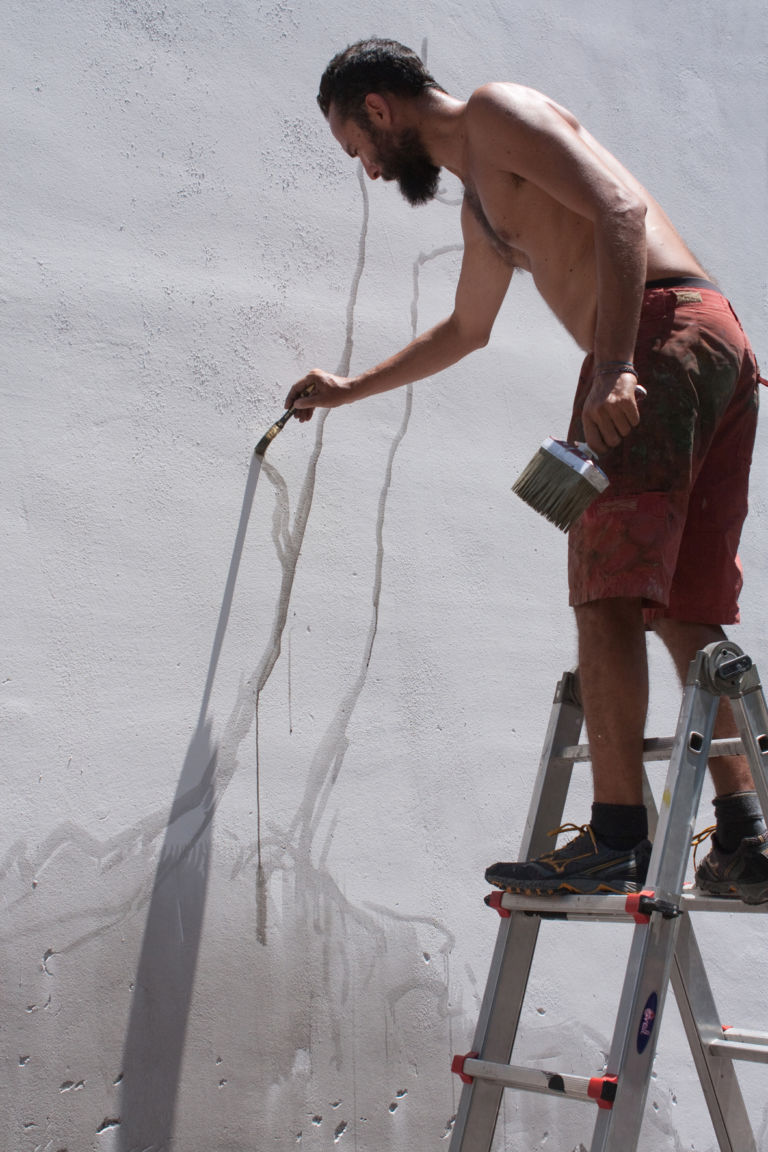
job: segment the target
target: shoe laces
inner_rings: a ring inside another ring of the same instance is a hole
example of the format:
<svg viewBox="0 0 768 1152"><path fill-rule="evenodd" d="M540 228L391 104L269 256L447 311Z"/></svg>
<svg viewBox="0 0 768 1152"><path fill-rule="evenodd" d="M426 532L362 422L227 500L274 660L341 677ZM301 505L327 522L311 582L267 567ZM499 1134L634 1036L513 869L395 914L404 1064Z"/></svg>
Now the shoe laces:
<svg viewBox="0 0 768 1152"><path fill-rule="evenodd" d="M589 835L592 842L593 847L597 852L597 847L594 833L590 824L578 825L572 822L568 822L558 827L549 831L547 835L557 837L562 834L569 833L575 833L579 835Z"/></svg>
<svg viewBox="0 0 768 1152"><path fill-rule="evenodd" d="M692 837L691 844L694 850L693 860L694 868L696 868L697 858L697 853L698 849L704 841L711 837L716 830L716 823L703 829Z"/></svg>

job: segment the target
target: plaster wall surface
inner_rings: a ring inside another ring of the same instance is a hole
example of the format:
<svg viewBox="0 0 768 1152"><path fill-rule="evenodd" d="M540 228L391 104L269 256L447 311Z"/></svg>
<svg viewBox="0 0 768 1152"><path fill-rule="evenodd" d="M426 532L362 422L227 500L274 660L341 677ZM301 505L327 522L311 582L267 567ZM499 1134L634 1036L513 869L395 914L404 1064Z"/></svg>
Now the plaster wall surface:
<svg viewBox="0 0 768 1152"><path fill-rule="evenodd" d="M252 445L279 414L288 385L314 365L345 372L377 361L449 311L460 258L459 187L447 178L437 203L411 211L393 186L371 185L333 142L313 101L318 77L333 52L365 34L392 35L420 50L446 89L462 97L487 79L511 79L542 89L574 111L651 189L731 298L764 365L768 365L766 250L767 11L751 0L544 1L311 4L303 0L5 0L0 15L5 150L2 187L2 646L0 678L4 799L0 933L0 1146L13 1152L239 1152L293 1149L392 1152L447 1148L460 1086L449 1070L451 1055L469 1048L497 927L483 904L485 865L516 853L556 680L576 659L565 581L565 540L511 495L511 483L545 434L564 435L580 355L523 277L515 277L489 347L437 378L285 429L258 469ZM628 939L625 929L545 925L525 1011L521 1059L597 1073L608 1049ZM663 1022L641 1151L710 1152L717 1146L673 1004ZM764 918L722 915L700 929L725 1022L766 1028ZM504 1101L498 1152L576 1152L590 1145L592 1107L518 1096ZM742 552L747 578L735 640L766 665L768 453L760 435ZM670 734L680 700L670 665L652 642L651 734ZM755 1065L742 1073L761 1152L768 1149L766 1075ZM589 779L575 781L568 817L588 819Z"/></svg>

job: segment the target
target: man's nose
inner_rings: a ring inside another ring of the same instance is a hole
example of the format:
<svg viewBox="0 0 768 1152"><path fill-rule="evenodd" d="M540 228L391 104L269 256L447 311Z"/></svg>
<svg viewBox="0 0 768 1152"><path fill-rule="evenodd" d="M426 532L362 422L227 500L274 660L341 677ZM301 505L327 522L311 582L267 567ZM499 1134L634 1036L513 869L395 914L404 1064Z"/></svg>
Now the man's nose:
<svg viewBox="0 0 768 1152"><path fill-rule="evenodd" d="M375 180L379 178L381 174L380 168L377 164L363 158L361 158L361 162L362 162L367 175L371 180Z"/></svg>

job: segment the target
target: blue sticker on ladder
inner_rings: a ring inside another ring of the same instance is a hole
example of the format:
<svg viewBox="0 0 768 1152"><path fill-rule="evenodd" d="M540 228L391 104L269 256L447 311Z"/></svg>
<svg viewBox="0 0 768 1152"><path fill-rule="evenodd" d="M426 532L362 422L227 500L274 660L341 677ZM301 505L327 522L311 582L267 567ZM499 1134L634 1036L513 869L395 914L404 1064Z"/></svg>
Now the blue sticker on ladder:
<svg viewBox="0 0 768 1152"><path fill-rule="evenodd" d="M655 1024L657 1014L658 998L656 993L652 992L645 1004L642 1014L641 1022L637 1037L637 1050L638 1054L642 1054L650 1040Z"/></svg>

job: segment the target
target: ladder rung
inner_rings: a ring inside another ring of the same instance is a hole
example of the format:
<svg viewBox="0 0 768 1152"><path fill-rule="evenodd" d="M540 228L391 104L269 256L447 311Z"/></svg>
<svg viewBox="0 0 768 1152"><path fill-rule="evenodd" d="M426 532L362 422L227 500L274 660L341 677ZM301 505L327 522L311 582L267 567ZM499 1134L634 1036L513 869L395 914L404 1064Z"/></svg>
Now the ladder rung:
<svg viewBox="0 0 768 1152"><path fill-rule="evenodd" d="M768 902L761 904L747 904L734 897L711 896L699 893L690 885L685 885L680 902L682 909L693 912L714 912L763 914L768 913Z"/></svg>
<svg viewBox="0 0 768 1152"><path fill-rule="evenodd" d="M723 1056L727 1058L756 1062L768 1063L768 1034L742 1029L729 1028L724 1030L723 1037L710 1041L707 1047L709 1052L714 1056Z"/></svg>
<svg viewBox="0 0 768 1152"><path fill-rule="evenodd" d="M540 915L546 919L571 920L575 921L596 920L619 922L630 922L635 918L626 908L627 897L623 895L581 895L575 894L531 896L513 894L504 892L499 902L502 909ZM732 898L701 895L689 887L684 890L680 900L680 907L687 912L768 913L768 903L757 905L749 905Z"/></svg>
<svg viewBox="0 0 768 1152"><path fill-rule="evenodd" d="M453 1070L466 1081L477 1079L490 1081L505 1086L538 1093L550 1094L585 1101L596 1101L599 1107L610 1108L615 1097L617 1084L615 1077L586 1077L487 1061L471 1055L454 1058Z"/></svg>
<svg viewBox="0 0 768 1152"><path fill-rule="evenodd" d="M618 895L583 895L575 894L553 895L521 895L505 892L501 894L500 906L507 911L518 911L553 919L578 921L599 919L609 921L631 921L632 917L626 908L626 896Z"/></svg>
<svg viewBox="0 0 768 1152"><path fill-rule="evenodd" d="M675 743L675 737L665 738L648 738L644 740L642 758L644 762L668 760ZM590 744L580 744L578 745L569 745L553 751L553 759L577 762L591 761ZM710 745L709 758L725 755L741 755L745 753L741 739L734 739L713 739Z"/></svg>

